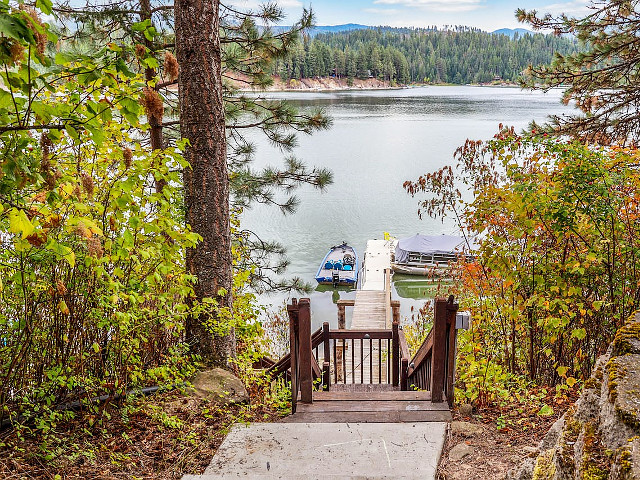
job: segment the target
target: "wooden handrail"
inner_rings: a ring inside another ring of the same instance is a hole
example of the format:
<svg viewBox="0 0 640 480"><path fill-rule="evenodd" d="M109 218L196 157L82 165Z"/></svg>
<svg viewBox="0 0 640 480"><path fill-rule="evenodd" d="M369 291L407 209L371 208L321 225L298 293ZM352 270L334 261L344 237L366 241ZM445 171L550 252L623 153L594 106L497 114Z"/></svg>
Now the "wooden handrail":
<svg viewBox="0 0 640 480"><path fill-rule="evenodd" d="M400 362L400 389L404 391L408 390L408 381L409 367L410 353L404 332L405 331L401 330L399 332Z"/></svg>
<svg viewBox="0 0 640 480"><path fill-rule="evenodd" d="M310 333L311 318L309 299L292 300L289 306L291 351L275 363L267 360L264 365L269 367L266 371L273 376L290 373L292 394L292 408L295 412L297 402L309 403L313 401L313 379L322 379L322 388L328 391L333 383L365 383L364 359L368 357L369 383L387 383L405 390L411 387L431 391L432 402L442 402L445 397L450 404L453 399L456 336L455 319L458 305L454 303L453 297L436 299L434 325L415 354L411 357L405 334L399 327L399 302L390 300L387 304L394 319L390 329L342 329L330 330L328 322L324 323L322 328ZM374 340L377 344L375 360L378 369L373 368L374 354ZM367 343L370 353L363 357L364 347ZM348 300L340 303L344 307L354 302ZM350 362L346 356L346 352L350 353Z"/></svg>
<svg viewBox="0 0 640 480"><path fill-rule="evenodd" d="M385 329L371 329L363 330L341 329L336 330L330 330L330 339L392 339L392 331Z"/></svg>
<svg viewBox="0 0 640 480"><path fill-rule="evenodd" d="M425 361L430 358L431 353L433 346L433 328L432 328L414 356L411 358L409 370L409 377L413 371Z"/></svg>
<svg viewBox="0 0 640 480"><path fill-rule="evenodd" d="M455 317L459 306L453 302L453 295L447 299L439 298L435 300L434 319L434 325L407 367L407 383L412 384L421 389L430 390L432 395L432 402L441 402L445 396L448 402L452 405L453 399L455 360L455 348L456 340Z"/></svg>
<svg viewBox="0 0 640 480"><path fill-rule="evenodd" d="M290 372L292 395L292 408L294 412L298 401L309 403L313 401L313 379L322 378L322 389L329 390L334 376L335 383L364 383L364 360L368 355L369 367L369 383L376 383L373 365L374 350L373 341L377 341L377 383L389 383L404 390L412 386L424 390L431 390L431 402L442 402L445 397L451 406L453 400L456 332L455 322L458 306L451 295L448 299L435 299L434 325L413 357L411 358L405 334L399 327L399 302L388 301L393 316L392 329L360 329L356 330L341 328L332 331L327 323L311 334L310 304L308 299L294 300L288 307L290 322L290 353L268 368L267 372L275 376ZM368 342L370 354L363 357L363 341ZM322 364L319 364L320 354L319 346L324 342ZM359 344L359 358L353 356ZM345 352L350 352L351 362L346 359ZM354 301L343 301L342 308ZM356 371L359 371L360 381L356 380Z"/></svg>
<svg viewBox="0 0 640 480"><path fill-rule="evenodd" d="M345 329L329 330L328 322L326 325L326 331L322 328L315 331L311 336L311 349L314 349L324 343L325 353L325 358L329 358L328 350L329 344L325 342L325 335L328 335L329 340L370 339L374 340L381 339L392 339L392 331L384 329L358 330ZM289 352L267 369L266 373L270 375L274 378L284 374L291 368L291 352ZM404 342L406 346L406 338Z"/></svg>
<svg viewBox="0 0 640 480"><path fill-rule="evenodd" d="M337 301L337 305L340 306L351 307L355 306L355 300L353 299L340 299Z"/></svg>
<svg viewBox="0 0 640 480"><path fill-rule="evenodd" d="M291 365L291 351L282 357L276 362L266 370L266 374L268 374L275 378L283 374L289 370ZM323 334L322 329L317 329L312 335L312 348L319 346L323 341Z"/></svg>

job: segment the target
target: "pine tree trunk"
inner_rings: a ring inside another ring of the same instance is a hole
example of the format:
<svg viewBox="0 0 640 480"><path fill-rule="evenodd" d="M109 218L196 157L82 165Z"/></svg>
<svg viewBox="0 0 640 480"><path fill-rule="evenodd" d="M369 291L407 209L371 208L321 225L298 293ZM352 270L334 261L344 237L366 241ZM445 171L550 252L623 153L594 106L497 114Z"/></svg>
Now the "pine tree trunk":
<svg viewBox="0 0 640 480"><path fill-rule="evenodd" d="M187 250L186 259L187 270L198 278L195 289L197 300L209 297L214 298L230 314L232 303L232 259L230 242L229 181L226 157L226 142L221 70L221 53L219 29L219 0L177 0L175 4L175 23L177 59L180 66L179 87L181 136L191 142L185 153L192 169L186 169L184 174L186 219L192 230L202 236L202 240L195 248ZM207 316L202 315L198 318L190 318L186 325L186 336L194 352L200 354L205 362L218 365L226 365L235 352L235 339L234 332L222 315ZM204 322L214 326L213 334L205 327ZM219 295L220 289L224 289L226 293Z"/></svg>

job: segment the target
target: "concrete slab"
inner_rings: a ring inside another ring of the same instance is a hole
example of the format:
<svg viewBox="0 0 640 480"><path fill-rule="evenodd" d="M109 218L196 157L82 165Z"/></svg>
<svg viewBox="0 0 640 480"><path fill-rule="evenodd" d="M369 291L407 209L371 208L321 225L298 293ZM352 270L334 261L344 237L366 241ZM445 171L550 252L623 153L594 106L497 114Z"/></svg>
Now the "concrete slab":
<svg viewBox="0 0 640 480"><path fill-rule="evenodd" d="M272 423L241 425L234 426L214 457L203 476L184 476L182 480L214 480L219 478L318 479L322 478L371 479L395 478L402 479L435 479L437 465L442 451L447 426L445 422L420 423Z"/></svg>

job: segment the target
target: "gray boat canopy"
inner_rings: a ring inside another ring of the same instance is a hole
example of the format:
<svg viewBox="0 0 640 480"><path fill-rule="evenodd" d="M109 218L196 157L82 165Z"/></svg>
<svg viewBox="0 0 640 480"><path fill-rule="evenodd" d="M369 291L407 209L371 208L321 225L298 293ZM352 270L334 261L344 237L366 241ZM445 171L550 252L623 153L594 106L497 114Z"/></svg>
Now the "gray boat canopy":
<svg viewBox="0 0 640 480"><path fill-rule="evenodd" d="M411 237L400 239L397 244L395 252L395 262L402 263L408 261L409 253L432 254L452 254L457 252L462 253L466 248L466 243L463 237L447 235L441 235L431 236L417 234Z"/></svg>

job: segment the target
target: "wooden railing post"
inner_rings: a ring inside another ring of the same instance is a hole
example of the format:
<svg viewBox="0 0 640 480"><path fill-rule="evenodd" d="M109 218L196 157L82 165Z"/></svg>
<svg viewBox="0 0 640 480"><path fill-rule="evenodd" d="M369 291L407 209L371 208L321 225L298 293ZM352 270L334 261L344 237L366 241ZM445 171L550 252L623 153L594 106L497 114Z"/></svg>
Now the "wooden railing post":
<svg viewBox="0 0 640 480"><path fill-rule="evenodd" d="M395 388L399 385L400 365L400 356L399 333L399 323L394 320L392 324L392 353L391 357L392 365L392 383Z"/></svg>
<svg viewBox="0 0 640 480"><path fill-rule="evenodd" d="M454 394L455 362L456 352L456 337L457 333L456 326L456 314L458 310L458 304L454 302L454 297L450 296L447 303L447 328L448 332L447 339L447 369L445 391L448 403L451 408L453 406Z"/></svg>
<svg viewBox="0 0 640 480"><path fill-rule="evenodd" d="M447 337L447 319L448 315L447 308L447 300L440 298L436 298L435 301L433 333L434 332L431 362L432 362L431 371L431 401L434 403L439 403L443 401L443 391L445 384L445 364L447 361L446 354L448 338Z"/></svg>
<svg viewBox="0 0 640 480"><path fill-rule="evenodd" d="M308 298L301 298L298 304L299 308L298 312L299 336L299 362L301 401L304 403L312 403L312 391L313 387L312 366L311 320L310 301Z"/></svg>
<svg viewBox="0 0 640 480"><path fill-rule="evenodd" d="M290 367L291 389L292 414L296 412L297 397L299 389L298 376L298 308L297 299L293 297L291 304L287 306L290 326Z"/></svg>
<svg viewBox="0 0 640 480"><path fill-rule="evenodd" d="M391 293L391 269L384 269L384 278L385 286L384 284L385 300L385 328L390 328L392 323Z"/></svg>
<svg viewBox="0 0 640 480"><path fill-rule="evenodd" d="M397 321L399 324L400 320L400 302L396 300L392 300L391 302L392 312L392 317L393 321Z"/></svg>
<svg viewBox="0 0 640 480"><path fill-rule="evenodd" d="M345 329L346 327L345 305L341 303L338 303L338 328L341 329Z"/></svg>
<svg viewBox="0 0 640 480"><path fill-rule="evenodd" d="M323 341L324 345L323 360L323 376L322 380L323 384L323 391L329 391L331 382L330 369L330 330L328 322L323 322Z"/></svg>
<svg viewBox="0 0 640 480"><path fill-rule="evenodd" d="M408 389L408 377L409 359L403 357L401 361L400 387L402 391L407 391Z"/></svg>

